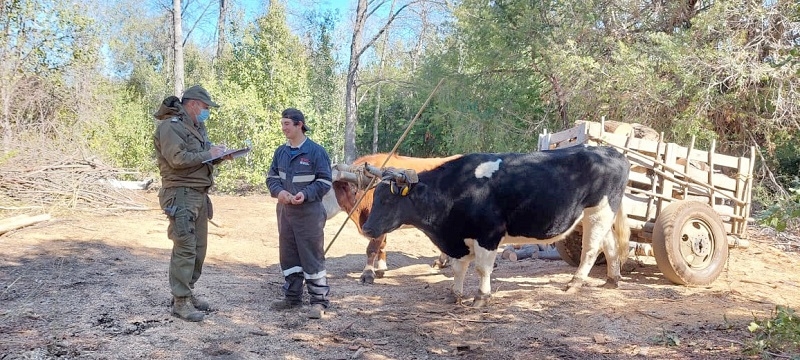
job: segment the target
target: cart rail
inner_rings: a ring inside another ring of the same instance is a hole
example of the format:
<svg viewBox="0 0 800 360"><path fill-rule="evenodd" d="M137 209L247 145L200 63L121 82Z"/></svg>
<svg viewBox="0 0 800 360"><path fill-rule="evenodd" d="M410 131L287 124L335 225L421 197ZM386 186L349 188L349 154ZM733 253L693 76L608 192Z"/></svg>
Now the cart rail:
<svg viewBox="0 0 800 360"><path fill-rule="evenodd" d="M709 205L722 219L729 246L747 246L747 224L750 219L751 198L753 179L752 175L755 162L755 149L751 146L749 158L716 153L716 142L712 141L710 150L695 149L695 137L691 139L689 146L682 146L675 143L638 138L631 132L621 133L605 131L606 125L602 122L583 122L572 128L556 133L542 133L539 137L539 150L549 150L586 144L611 146L623 153L632 164L624 204L628 217L628 224L638 241L651 242L655 221L667 205L680 201L687 200L698 201Z"/></svg>

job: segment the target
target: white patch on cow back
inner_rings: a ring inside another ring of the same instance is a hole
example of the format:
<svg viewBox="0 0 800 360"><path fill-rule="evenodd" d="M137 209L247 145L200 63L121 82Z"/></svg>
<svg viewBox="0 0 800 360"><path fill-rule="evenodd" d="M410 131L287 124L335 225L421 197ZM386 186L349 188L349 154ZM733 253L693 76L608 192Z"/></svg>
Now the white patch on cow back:
<svg viewBox="0 0 800 360"><path fill-rule="evenodd" d="M475 172L475 176L479 179L484 177L491 178L494 173L499 170L500 163L502 162L502 159L498 159L494 161L485 162L476 167Z"/></svg>

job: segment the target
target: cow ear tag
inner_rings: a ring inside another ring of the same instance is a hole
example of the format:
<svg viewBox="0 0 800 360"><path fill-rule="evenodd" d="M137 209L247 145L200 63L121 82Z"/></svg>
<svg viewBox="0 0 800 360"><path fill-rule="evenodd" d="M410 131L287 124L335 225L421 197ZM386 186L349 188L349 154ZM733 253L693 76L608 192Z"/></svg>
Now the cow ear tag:
<svg viewBox="0 0 800 360"><path fill-rule="evenodd" d="M402 196L406 196L409 192L410 189L409 189L408 185L404 185L399 188L398 187L395 181L390 182L390 190L392 194L396 195L398 194Z"/></svg>

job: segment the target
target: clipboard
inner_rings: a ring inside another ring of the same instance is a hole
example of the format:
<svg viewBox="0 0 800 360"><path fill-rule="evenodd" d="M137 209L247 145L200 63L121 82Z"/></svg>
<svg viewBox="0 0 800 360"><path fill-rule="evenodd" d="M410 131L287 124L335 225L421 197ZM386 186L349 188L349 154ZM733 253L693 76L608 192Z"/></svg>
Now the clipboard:
<svg viewBox="0 0 800 360"><path fill-rule="evenodd" d="M228 150L216 157L203 161L203 163L211 163L222 158L231 154L233 159L244 156L250 152L251 151L251 147L244 147L244 148Z"/></svg>

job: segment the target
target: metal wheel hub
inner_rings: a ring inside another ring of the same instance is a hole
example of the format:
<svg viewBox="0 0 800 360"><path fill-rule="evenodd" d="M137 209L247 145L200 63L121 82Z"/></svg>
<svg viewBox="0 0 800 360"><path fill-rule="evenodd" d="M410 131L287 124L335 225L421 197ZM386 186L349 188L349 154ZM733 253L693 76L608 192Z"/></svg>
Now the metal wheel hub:
<svg viewBox="0 0 800 360"><path fill-rule="evenodd" d="M692 246L692 250L696 256L706 256L710 254L711 250L711 243L710 239L706 236L697 236L691 239Z"/></svg>
<svg viewBox="0 0 800 360"><path fill-rule="evenodd" d="M681 254L687 264L693 267L706 267L710 262L710 255L713 250L713 233L709 225L702 221L697 220L693 220L685 223L682 229L681 234L682 243L681 246Z"/></svg>

